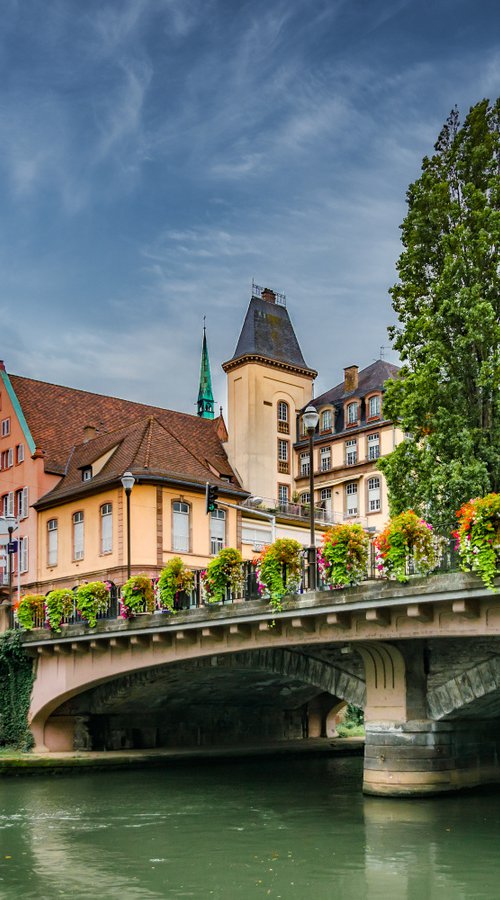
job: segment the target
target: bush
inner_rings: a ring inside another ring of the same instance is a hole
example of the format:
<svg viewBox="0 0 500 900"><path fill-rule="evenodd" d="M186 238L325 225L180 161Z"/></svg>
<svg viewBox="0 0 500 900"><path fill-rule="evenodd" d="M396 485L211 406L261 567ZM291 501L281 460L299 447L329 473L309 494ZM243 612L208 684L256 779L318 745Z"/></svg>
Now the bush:
<svg viewBox="0 0 500 900"><path fill-rule="evenodd" d="M131 577L123 586L121 590L120 609L120 614L123 618L127 619L142 612L154 613L155 605L155 601L154 592L151 580L146 574L140 574Z"/></svg>
<svg viewBox="0 0 500 900"><path fill-rule="evenodd" d="M359 524L341 524L332 526L323 536L323 545L318 552L318 566L323 577L330 585L339 586L353 585L358 583L366 576L368 559L369 541L368 535Z"/></svg>
<svg viewBox="0 0 500 900"><path fill-rule="evenodd" d="M233 548L223 548L209 564L206 571L202 575L203 586L206 598L210 604L224 600L227 590L236 595L242 589L242 557L240 552Z"/></svg>
<svg viewBox="0 0 500 900"><path fill-rule="evenodd" d="M282 599L285 595L297 592L301 583L302 569L302 555L303 549L300 543L292 539L285 538L277 540L272 544L265 548L256 560L256 572L259 594L268 593L271 605L278 611L282 610Z"/></svg>
<svg viewBox="0 0 500 900"><path fill-rule="evenodd" d="M438 562L438 556L436 542L431 525L421 518L411 509L392 518L381 533L374 540L377 568L381 574L402 582L408 581L408 564L412 560L414 573L421 575L429 574L436 566Z"/></svg>
<svg viewBox="0 0 500 900"><path fill-rule="evenodd" d="M60 633L63 618L72 614L75 606L75 594L72 590L66 589L52 590L47 596L45 605L46 621L51 629L56 632Z"/></svg>
<svg viewBox="0 0 500 900"><path fill-rule="evenodd" d="M94 628L97 622L97 616L107 610L109 601L110 591L109 587L104 583L98 581L80 585L77 589L76 598L77 610L81 617L88 623L89 627Z"/></svg>
<svg viewBox="0 0 500 900"><path fill-rule="evenodd" d="M44 624L45 620L45 605L46 599L44 595L38 594L25 594L17 603L14 608L16 617L19 624L24 630L29 631L36 627L41 627L38 623Z"/></svg>
<svg viewBox="0 0 500 900"><path fill-rule="evenodd" d="M456 548L459 553L462 570L477 572L487 587L495 591L493 580L500 574L500 494L490 493L484 497L472 499L463 505L457 513L459 528L452 534L456 539Z"/></svg>
<svg viewBox="0 0 500 900"><path fill-rule="evenodd" d="M161 607L173 612L175 603L181 593L189 593L193 590L194 582L194 574L191 570L187 569L183 561L180 557L173 557L162 571L158 581L158 590Z"/></svg>

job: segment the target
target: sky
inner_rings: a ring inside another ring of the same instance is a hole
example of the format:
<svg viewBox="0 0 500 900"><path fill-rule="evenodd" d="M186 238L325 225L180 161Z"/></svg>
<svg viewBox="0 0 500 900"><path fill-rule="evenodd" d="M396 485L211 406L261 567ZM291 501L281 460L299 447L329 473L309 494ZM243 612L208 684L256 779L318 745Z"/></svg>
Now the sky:
<svg viewBox="0 0 500 900"><path fill-rule="evenodd" d="M456 104L463 116L480 98L500 96L500 7L495 0L84 0L3 0L0 30L0 354L9 372L194 413L205 315L216 402L225 406L225 377L219 366L233 355L254 282L283 292L307 364L317 369L316 395L341 381L344 365L368 365L380 356L397 363L386 329L394 319L388 289L395 282L407 186L418 177L423 156L430 154L443 122Z"/></svg>

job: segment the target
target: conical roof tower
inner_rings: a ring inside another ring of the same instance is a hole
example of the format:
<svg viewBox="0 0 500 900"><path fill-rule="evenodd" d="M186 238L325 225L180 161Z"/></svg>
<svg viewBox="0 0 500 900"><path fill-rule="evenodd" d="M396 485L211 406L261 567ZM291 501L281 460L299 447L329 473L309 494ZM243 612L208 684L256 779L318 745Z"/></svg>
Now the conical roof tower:
<svg viewBox="0 0 500 900"><path fill-rule="evenodd" d="M211 379L211 374L207 343L206 334L206 328L204 324L200 374L200 380L197 407L197 413L199 417L210 419L214 419L214 403Z"/></svg>

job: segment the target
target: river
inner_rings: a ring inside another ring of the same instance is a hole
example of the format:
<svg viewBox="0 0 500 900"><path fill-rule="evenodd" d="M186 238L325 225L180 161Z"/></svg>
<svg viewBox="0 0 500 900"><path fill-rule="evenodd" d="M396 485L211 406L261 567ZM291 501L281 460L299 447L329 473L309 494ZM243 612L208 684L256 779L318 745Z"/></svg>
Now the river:
<svg viewBox="0 0 500 900"><path fill-rule="evenodd" d="M100 900L151 900L155 898L207 898L213 900L268 898L287 900L359 900L363 898L409 900L500 898L500 794L498 790L434 799L408 801L363 797L361 790L361 758L295 758L273 760L201 762L167 768L5 778L0 781L0 898L50 900L61 897Z"/></svg>

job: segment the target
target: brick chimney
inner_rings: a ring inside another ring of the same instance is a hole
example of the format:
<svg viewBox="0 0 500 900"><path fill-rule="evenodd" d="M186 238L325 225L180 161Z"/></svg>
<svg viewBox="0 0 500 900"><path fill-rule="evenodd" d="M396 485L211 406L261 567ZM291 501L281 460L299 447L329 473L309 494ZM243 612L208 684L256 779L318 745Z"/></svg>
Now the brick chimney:
<svg viewBox="0 0 500 900"><path fill-rule="evenodd" d="M359 366L353 365L348 367L344 368L344 393L350 393L358 389L358 376Z"/></svg>
<svg viewBox="0 0 500 900"><path fill-rule="evenodd" d="M276 303L276 296L275 292L268 288L264 288L262 291L261 298L267 302L274 304Z"/></svg>

